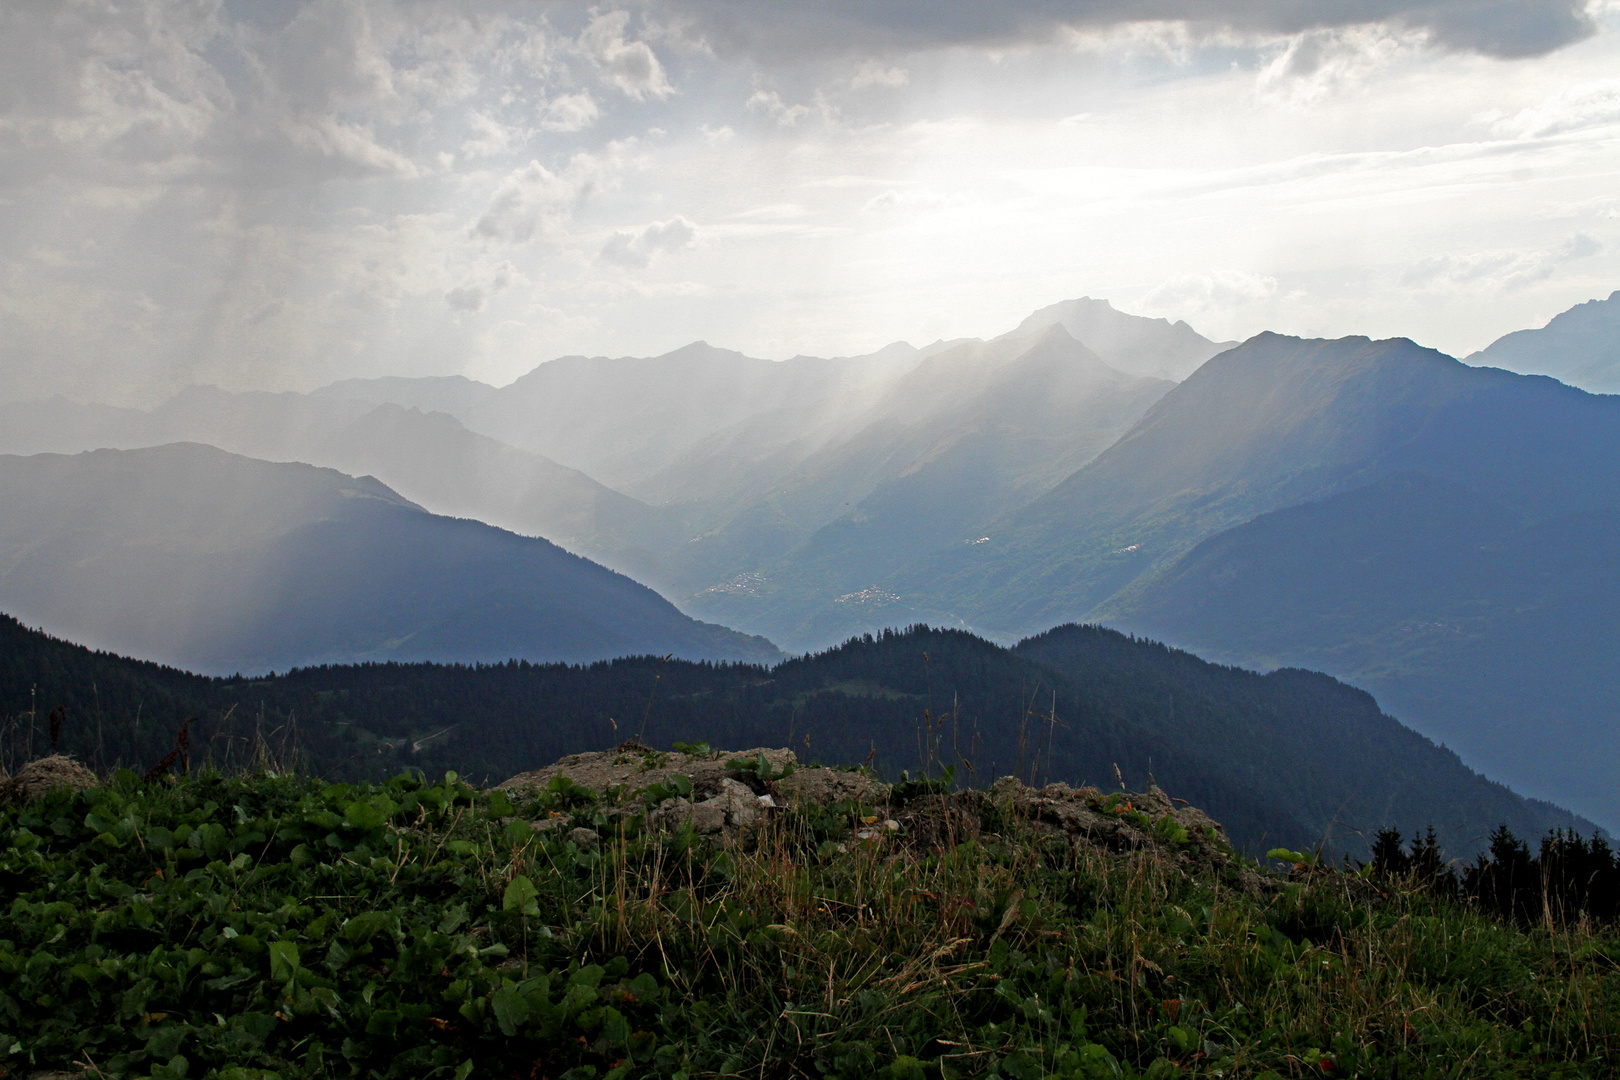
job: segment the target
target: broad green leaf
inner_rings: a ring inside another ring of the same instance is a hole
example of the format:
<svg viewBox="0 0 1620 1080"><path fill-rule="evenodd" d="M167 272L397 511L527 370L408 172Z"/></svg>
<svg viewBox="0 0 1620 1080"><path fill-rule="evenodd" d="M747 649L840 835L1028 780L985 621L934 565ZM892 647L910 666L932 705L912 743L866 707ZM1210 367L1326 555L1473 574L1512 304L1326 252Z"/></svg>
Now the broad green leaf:
<svg viewBox="0 0 1620 1080"><path fill-rule="evenodd" d="M537 902L538 891L527 875L518 875L506 887L503 898L502 911L536 917L539 913Z"/></svg>
<svg viewBox="0 0 1620 1080"><path fill-rule="evenodd" d="M268 944L268 950L270 958L272 979L279 981L291 979L300 965L299 951L295 943L290 941L275 941Z"/></svg>
<svg viewBox="0 0 1620 1080"><path fill-rule="evenodd" d="M491 1002L491 1006L502 1033L509 1037L515 1036L529 1017L529 1005L511 984L505 984L495 991Z"/></svg>
<svg viewBox="0 0 1620 1080"><path fill-rule="evenodd" d="M379 828L384 824L386 817L379 809L368 802L356 801L349 803L345 810L345 818L349 825L357 829L368 830Z"/></svg>

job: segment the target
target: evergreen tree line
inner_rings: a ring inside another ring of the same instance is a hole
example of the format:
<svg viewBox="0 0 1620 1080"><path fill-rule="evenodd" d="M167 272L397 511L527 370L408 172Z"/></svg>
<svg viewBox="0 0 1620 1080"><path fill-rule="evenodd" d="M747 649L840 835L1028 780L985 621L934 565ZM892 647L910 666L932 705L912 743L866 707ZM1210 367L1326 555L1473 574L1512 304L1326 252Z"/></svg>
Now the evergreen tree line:
<svg viewBox="0 0 1620 1080"><path fill-rule="evenodd" d="M1210 664L1193 655L1099 627L1063 626L1007 649L960 630L915 627L860 636L822 653L767 666L630 657L584 665L514 661L492 664L381 663L316 667L263 676L210 678L86 649L0 617L0 770L57 748L101 771L188 767L300 769L333 781L377 780L409 770L491 784L581 751L604 750L631 739L664 749L679 741L739 751L761 746L790 747L805 763L868 764L882 777L955 768L956 781L981 787L1006 774L1036 785L1052 782L1140 790L1151 783L1210 814L1242 850L1307 849L1326 839L1334 857L1368 858L1367 838L1381 825L1437 828L1437 843L1472 857L1484 832L1501 821L1521 835L1592 826L1544 804L1531 805L1380 711L1373 697L1319 673L1285 669L1266 674Z"/></svg>
<svg viewBox="0 0 1620 1080"><path fill-rule="evenodd" d="M1433 894L1469 902L1505 921L1524 926L1563 926L1583 920L1610 924L1620 917L1620 864L1607 841L1599 834L1588 839L1573 830L1555 829L1543 836L1536 854L1504 824L1490 834L1488 851L1459 869L1445 860L1433 829L1415 837L1403 848L1402 834L1394 828L1381 829L1372 842L1370 864L1374 878L1386 883L1408 883Z"/></svg>

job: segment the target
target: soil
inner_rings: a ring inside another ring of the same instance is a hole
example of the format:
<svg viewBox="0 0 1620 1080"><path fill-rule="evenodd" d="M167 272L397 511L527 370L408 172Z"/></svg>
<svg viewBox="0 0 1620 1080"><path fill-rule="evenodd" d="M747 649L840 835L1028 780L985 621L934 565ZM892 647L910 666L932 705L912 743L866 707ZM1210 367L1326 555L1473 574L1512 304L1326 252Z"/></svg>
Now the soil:
<svg viewBox="0 0 1620 1080"><path fill-rule="evenodd" d="M559 775L600 795L631 795L679 775L691 781L691 796L664 799L650 816L651 825L669 828L686 821L721 843L747 840L773 808L806 804L829 805L852 799L872 810L852 835L852 842L900 843L936 849L1021 826L1043 836L1113 852L1155 850L1188 872L1217 871L1248 892L1273 892L1281 882L1234 853L1219 823L1154 786L1143 792L1106 795L1097 788L1052 784L1034 789L1009 776L997 780L988 791L966 790L891 800L893 788L861 771L799 766L791 750L767 748L701 754L661 753L631 742L612 750L567 756L547 768L515 776L498 786L507 791L539 792ZM762 779L759 761L770 778Z"/></svg>
<svg viewBox="0 0 1620 1080"><path fill-rule="evenodd" d="M62 755L51 755L24 764L14 775L0 779L0 803L36 801L52 790L62 787L81 790L99 785L100 780L91 770L73 758Z"/></svg>

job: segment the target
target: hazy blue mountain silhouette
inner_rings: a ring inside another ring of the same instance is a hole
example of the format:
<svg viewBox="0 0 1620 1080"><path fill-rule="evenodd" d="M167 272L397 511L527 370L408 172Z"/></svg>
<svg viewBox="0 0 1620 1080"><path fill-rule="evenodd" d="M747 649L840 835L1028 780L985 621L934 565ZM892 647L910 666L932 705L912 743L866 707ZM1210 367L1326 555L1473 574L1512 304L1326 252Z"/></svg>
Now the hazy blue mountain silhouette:
<svg viewBox="0 0 1620 1080"><path fill-rule="evenodd" d="M1119 441L1046 495L996 524L989 543L946 551L891 579L895 593L913 596L923 611L948 605L973 625L1010 637L1062 621L1125 610L1137 589L1203 539L1260 514L1360 486L1408 470L1462 483L1527 512L1548 513L1611 505L1620 495L1620 400L1588 394L1546 378L1473 367L1404 339L1305 340L1266 333L1215 357L1166 395Z"/></svg>
<svg viewBox="0 0 1620 1080"><path fill-rule="evenodd" d="M746 625L802 649L888 624L893 604L872 584L929 552L974 543L985 525L1035 499L1106 448L1174 384L1119 372L1056 324L1039 333L957 345L925 359L871 407L857 431L798 462L791 478L688 550L687 559L707 557L706 576L713 578L727 565L744 565L764 578L757 587L713 589L694 598L695 610L731 625Z"/></svg>
<svg viewBox="0 0 1620 1080"><path fill-rule="evenodd" d="M1109 366L1132 375L1182 381L1211 357L1237 344L1233 342L1214 342L1197 333L1186 322L1140 317L1118 311L1106 300L1084 297L1041 308L1023 321L1014 333L1037 333L1052 325L1061 325L1076 339L1082 342Z"/></svg>
<svg viewBox="0 0 1620 1080"><path fill-rule="evenodd" d="M601 484L582 473L468 430L446 412L422 412L419 408L289 393L228 393L215 387L192 387L150 411L77 404L61 399L0 406L0 454L72 453L101 448L130 449L179 442L200 442L237 454L275 461L298 461L354 475L372 475L431 512L475 519L527 535L536 535L655 585L664 553L686 538L671 516Z"/></svg>
<svg viewBox="0 0 1620 1080"><path fill-rule="evenodd" d="M540 539L523 537L482 523L432 515L375 480L297 464L271 464L191 443L140 450L0 458L0 605L26 621L92 645L208 672L259 671L300 664L392 659L490 661L514 658L581 661L634 653L670 654L697 659L768 660L780 655L769 642L689 619L647 587Z"/></svg>
<svg viewBox="0 0 1620 1080"><path fill-rule="evenodd" d="M1305 666L1327 671L1374 691L1386 705L1458 751L1471 763L1522 791L1557 800L1607 824L1620 823L1620 789L1615 785L1620 736L1620 504L1549 511L1498 501L1452 481L1404 472L1327 499L1266 514L1200 543L1119 616L1119 624L1244 664Z"/></svg>
<svg viewBox="0 0 1620 1080"><path fill-rule="evenodd" d="M1620 290L1603 299L1595 299L1573 307L1553 318L1545 327L1512 332L1465 359L1468 364L1497 367L1528 374L1542 374L1595 393L1620 394Z"/></svg>

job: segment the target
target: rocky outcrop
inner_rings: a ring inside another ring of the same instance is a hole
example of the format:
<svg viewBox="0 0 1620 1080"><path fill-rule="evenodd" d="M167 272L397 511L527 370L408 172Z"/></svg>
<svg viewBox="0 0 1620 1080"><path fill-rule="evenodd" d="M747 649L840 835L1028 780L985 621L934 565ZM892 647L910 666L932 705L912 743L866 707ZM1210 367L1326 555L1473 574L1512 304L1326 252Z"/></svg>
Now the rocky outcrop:
<svg viewBox="0 0 1620 1080"><path fill-rule="evenodd" d="M865 843L947 848L964 840L1015 834L1062 838L1075 845L1112 852L1153 850L1188 872L1216 871L1251 893L1276 888L1276 879L1234 854L1219 822L1152 785L1146 792L1105 793L1092 787L1073 788L1061 783L1033 788L1009 776L996 780L988 790L944 790L941 785L913 782L890 786L861 770L801 766L787 749L759 748L741 751L658 752L633 742L609 751L571 755L546 768L515 776L499 786L509 792L535 794L578 786L609 802L609 815L644 811L650 827L665 832L685 826L722 844L749 840L776 809L844 806L853 817L842 846ZM567 820L559 816L540 827L563 827Z"/></svg>
<svg viewBox="0 0 1620 1080"><path fill-rule="evenodd" d="M667 794L648 813L649 824L667 831L689 823L695 832L728 841L750 834L774 809L809 802L828 806L845 800L869 804L882 803L890 792L889 786L860 771L801 766L792 750L759 748L736 752L706 750L659 752L636 743L626 743L612 750L566 756L551 766L512 777L499 786L500 790L530 794L552 790L559 777L598 796L634 797L655 789Z"/></svg>

